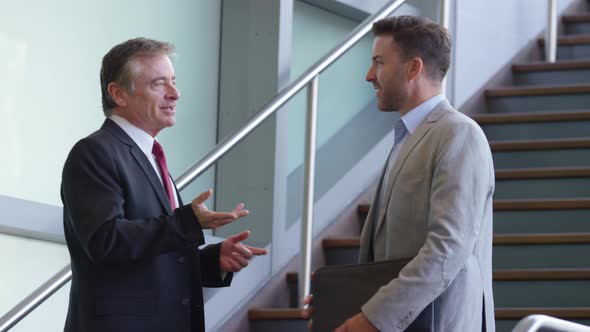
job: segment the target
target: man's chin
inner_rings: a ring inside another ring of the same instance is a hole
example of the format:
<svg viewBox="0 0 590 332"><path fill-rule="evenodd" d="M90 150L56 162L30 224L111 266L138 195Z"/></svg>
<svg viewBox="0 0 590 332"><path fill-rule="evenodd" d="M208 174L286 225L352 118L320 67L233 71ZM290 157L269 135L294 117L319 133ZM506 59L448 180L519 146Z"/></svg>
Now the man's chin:
<svg viewBox="0 0 590 332"><path fill-rule="evenodd" d="M169 118L166 124L167 127L171 127L175 125L176 121L175 117L174 117L170 119Z"/></svg>
<svg viewBox="0 0 590 332"><path fill-rule="evenodd" d="M377 102L377 108L382 112L398 112L398 108L393 105L389 103L386 103L381 100L378 99Z"/></svg>
<svg viewBox="0 0 590 332"><path fill-rule="evenodd" d="M397 109L393 107L389 107L378 105L378 110L382 112L398 112L398 109Z"/></svg>

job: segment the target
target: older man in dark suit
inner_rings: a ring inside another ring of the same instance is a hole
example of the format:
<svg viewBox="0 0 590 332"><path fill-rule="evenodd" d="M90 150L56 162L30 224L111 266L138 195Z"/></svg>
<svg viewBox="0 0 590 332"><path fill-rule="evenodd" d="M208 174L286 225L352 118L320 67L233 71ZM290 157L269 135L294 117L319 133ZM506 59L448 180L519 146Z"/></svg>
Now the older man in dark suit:
<svg viewBox="0 0 590 332"><path fill-rule="evenodd" d="M78 142L71 151L64 166L61 193L64 209L64 229L71 258L73 275L65 331L193 331L205 331L202 288L229 286L233 273L246 266L253 255L264 255L266 250L240 244L250 235L248 231L236 235L218 244L199 249L204 242L203 229L215 229L249 214L240 203L232 212L224 213L208 210L204 203L211 195L210 189L193 200L191 204L184 205L168 172L162 147L155 138L160 131L175 124L176 102L180 97L170 56L174 50L171 44L138 37L115 46L102 58L101 79L103 109L107 118L99 130Z"/></svg>

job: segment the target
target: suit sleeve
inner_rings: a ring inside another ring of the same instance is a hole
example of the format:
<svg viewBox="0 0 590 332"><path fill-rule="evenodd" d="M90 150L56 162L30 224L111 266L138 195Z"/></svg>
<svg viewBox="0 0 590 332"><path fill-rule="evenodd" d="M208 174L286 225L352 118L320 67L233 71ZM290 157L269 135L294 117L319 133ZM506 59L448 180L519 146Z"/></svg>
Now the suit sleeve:
<svg viewBox="0 0 590 332"><path fill-rule="evenodd" d="M435 166L431 185L428 233L424 244L414 259L400 272L399 277L382 287L362 308L364 314L380 331L400 331L405 329L427 305L433 301L447 289L462 268L473 251L480 232L485 206L493 194L493 166L488 142L480 129L470 122L461 122L441 129L440 141L435 158Z"/></svg>
<svg viewBox="0 0 590 332"><path fill-rule="evenodd" d="M196 272L200 273L202 286L207 287L225 287L230 285L233 278L233 273L230 272L226 273L225 278L222 279L222 273L220 269L219 257L221 245L220 243L212 245L209 245L199 250L199 268Z"/></svg>
<svg viewBox="0 0 590 332"><path fill-rule="evenodd" d="M113 152L96 140L84 139L75 145L66 161L62 176L62 198L64 205L64 220L66 231L77 241L90 259L97 263L108 264L117 264L138 261L164 253L184 249L205 243L201 227L189 205L177 208L171 216L164 215L138 219L126 219L124 211L125 203L125 192Z"/></svg>

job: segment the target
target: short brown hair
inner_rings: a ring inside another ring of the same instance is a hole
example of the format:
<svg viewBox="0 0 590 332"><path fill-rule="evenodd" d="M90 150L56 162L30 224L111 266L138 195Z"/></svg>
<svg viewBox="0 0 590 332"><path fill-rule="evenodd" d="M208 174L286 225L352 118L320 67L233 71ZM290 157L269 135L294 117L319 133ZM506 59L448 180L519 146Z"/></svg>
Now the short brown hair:
<svg viewBox="0 0 590 332"><path fill-rule="evenodd" d="M112 82L116 82L125 88L128 92L132 93L134 76L130 63L135 57L144 56L172 55L175 49L174 44L141 37L128 40L113 47L102 59L102 65L100 73L100 78L102 97L102 106L104 114L108 117L112 115L112 109L117 106L108 91L108 85Z"/></svg>
<svg viewBox="0 0 590 332"><path fill-rule="evenodd" d="M450 35L447 29L427 18L412 16L398 16L385 18L378 21L373 24L372 31L374 36L388 35L392 35L396 44L400 46L402 59L407 60L414 57L419 57L424 62L427 74L433 80L442 81L450 65L451 39Z"/></svg>

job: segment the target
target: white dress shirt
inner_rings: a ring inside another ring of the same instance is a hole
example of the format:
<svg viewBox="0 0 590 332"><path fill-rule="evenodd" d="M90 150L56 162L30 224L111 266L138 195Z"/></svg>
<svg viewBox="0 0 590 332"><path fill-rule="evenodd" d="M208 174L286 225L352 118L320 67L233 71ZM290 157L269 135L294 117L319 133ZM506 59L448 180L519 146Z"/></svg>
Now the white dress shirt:
<svg viewBox="0 0 590 332"><path fill-rule="evenodd" d="M153 144L156 139L146 132L134 125L129 122L125 119L119 116L115 115L111 115L110 119L116 123L138 146L142 151L150 162L164 188L162 180L162 176L158 165L156 159L152 153ZM173 184L172 187L175 193L174 197L175 205L179 207L178 194Z"/></svg>

